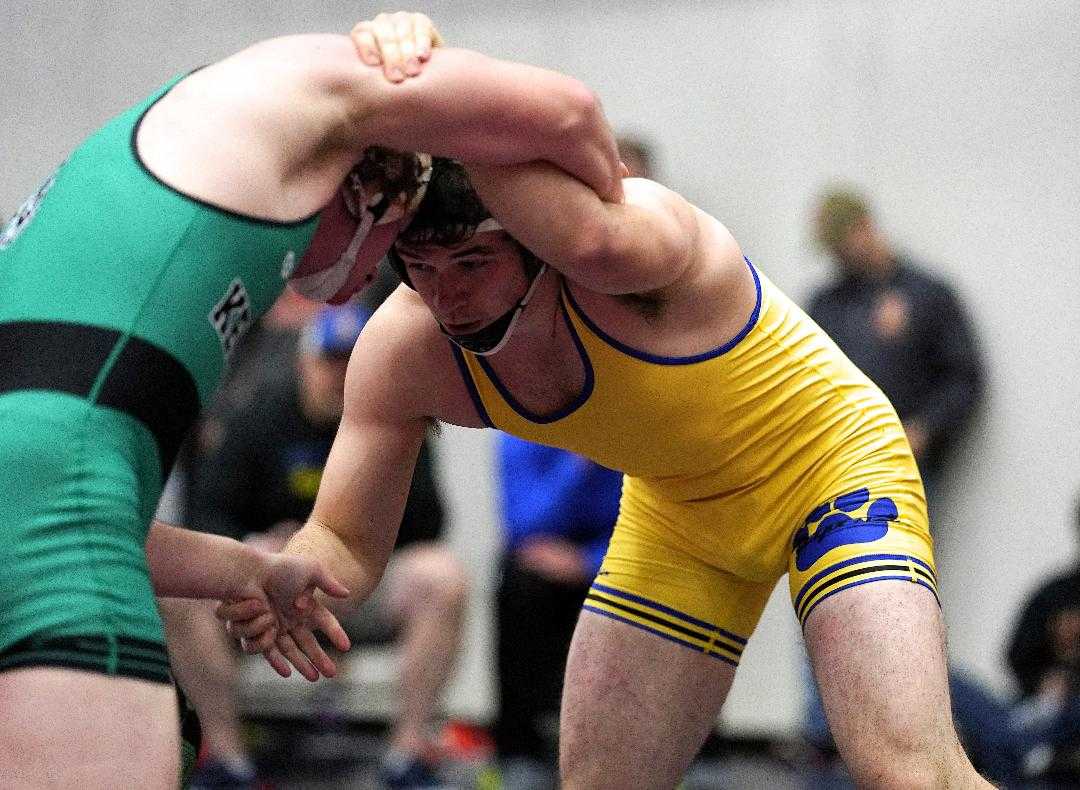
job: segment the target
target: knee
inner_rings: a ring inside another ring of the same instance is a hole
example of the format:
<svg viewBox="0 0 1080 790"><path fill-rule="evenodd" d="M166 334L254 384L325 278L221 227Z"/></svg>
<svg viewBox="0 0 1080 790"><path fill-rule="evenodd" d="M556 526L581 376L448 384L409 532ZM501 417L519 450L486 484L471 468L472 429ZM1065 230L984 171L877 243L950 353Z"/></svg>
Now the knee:
<svg viewBox="0 0 1080 790"><path fill-rule="evenodd" d="M901 738L890 738L884 742L878 740L857 747L852 755L845 757L856 786L884 790L931 790L937 788L959 786L954 782L957 778L965 775L970 765L958 744L952 746L918 743Z"/></svg>
<svg viewBox="0 0 1080 790"><path fill-rule="evenodd" d="M440 548L431 550L415 567L413 582L416 592L417 602L426 607L433 607L451 614L456 614L464 612L470 592L469 578L463 565L453 554Z"/></svg>

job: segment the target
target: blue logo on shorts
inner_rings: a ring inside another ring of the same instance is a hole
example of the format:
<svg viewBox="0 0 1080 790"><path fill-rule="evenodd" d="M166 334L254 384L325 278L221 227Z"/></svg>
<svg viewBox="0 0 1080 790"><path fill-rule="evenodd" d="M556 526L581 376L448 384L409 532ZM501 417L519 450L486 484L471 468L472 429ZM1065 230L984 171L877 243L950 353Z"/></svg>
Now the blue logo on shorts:
<svg viewBox="0 0 1080 790"><path fill-rule="evenodd" d="M898 510L892 499L885 497L874 500L866 510L866 518L858 518L851 515L866 506L870 499L870 492L866 487L838 497L834 502L825 502L806 517L805 524L796 531L793 540L797 570L804 571L809 568L830 550L842 545L872 542L885 536L888 531L889 523L898 517Z"/></svg>

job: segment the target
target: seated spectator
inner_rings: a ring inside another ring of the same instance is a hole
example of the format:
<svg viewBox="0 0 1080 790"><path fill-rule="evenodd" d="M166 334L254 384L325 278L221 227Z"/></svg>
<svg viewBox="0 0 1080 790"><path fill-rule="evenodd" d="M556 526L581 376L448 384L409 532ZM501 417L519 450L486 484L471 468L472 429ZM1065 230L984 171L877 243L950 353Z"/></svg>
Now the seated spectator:
<svg viewBox="0 0 1080 790"><path fill-rule="evenodd" d="M1030 597L1023 608L1008 647L1008 662L1021 693L1021 706L1016 715L1018 725L1039 732L1039 748L1028 754L1026 771L1073 782L1080 787L1080 560L1075 560L1072 567L1046 581ZM1076 528L1080 531L1080 499L1075 515Z"/></svg>
<svg viewBox="0 0 1080 790"><path fill-rule="evenodd" d="M342 410L344 377L350 351L370 313L365 307L348 305L320 310L300 333L295 376L269 376L233 409L225 409L218 425L202 437L202 456L191 463L188 516L192 527L254 542L278 551L309 514ZM356 612L342 613L346 629L355 642L393 640L400 649L400 708L381 775L387 788L434 785L439 754L430 730L439 698L455 662L467 599L467 579L462 565L440 541L444 510L432 476L430 449L425 442L407 503L394 555L376 593ZM255 777L240 735L235 657L207 604L173 605L171 615L166 612L170 649L176 673L201 718L208 754L193 787L250 787Z"/></svg>
<svg viewBox="0 0 1080 790"><path fill-rule="evenodd" d="M605 553L618 512L622 475L566 451L534 444L505 434L497 438L497 460L505 544L501 576L496 595L496 631L499 702L495 739L506 790L554 786L562 683L569 646L582 604Z"/></svg>

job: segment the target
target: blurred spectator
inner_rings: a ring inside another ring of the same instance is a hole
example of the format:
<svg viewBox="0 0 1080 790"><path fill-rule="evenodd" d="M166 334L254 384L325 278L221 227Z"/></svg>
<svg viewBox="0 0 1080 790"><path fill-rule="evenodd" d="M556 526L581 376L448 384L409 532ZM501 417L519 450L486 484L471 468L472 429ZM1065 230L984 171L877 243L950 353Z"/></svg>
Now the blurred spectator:
<svg viewBox="0 0 1080 790"><path fill-rule="evenodd" d="M254 376L233 408L223 409L220 423L202 437L202 456L191 465L187 521L192 527L254 542L278 551L309 514L343 407L343 386L348 356L370 312L357 304L320 310L299 335L298 352L284 358L267 356L262 364L279 372ZM356 612L344 614L343 623L355 642L394 640L401 650L400 715L394 727L383 775L387 787L418 786L433 781L438 753L429 731L439 695L454 665L468 593L464 568L439 541L444 510L432 476L430 449L425 442L407 503L394 555L374 596ZM200 714L209 755L194 783L194 787L244 787L254 779L240 734L235 657L206 604L178 609L167 619L172 655L178 678ZM294 375L280 375L282 369L295 371Z"/></svg>
<svg viewBox="0 0 1080 790"><path fill-rule="evenodd" d="M955 292L908 257L895 253L875 222L864 198L852 191L837 188L823 195L816 216L816 239L834 257L838 281L811 297L809 315L829 334L849 358L877 384L890 399L901 418L920 469L931 506L935 503L949 452L973 414L983 392L983 365L968 316Z"/></svg>
<svg viewBox="0 0 1080 790"><path fill-rule="evenodd" d="M1044 750L1028 757L1037 765L1027 765L1029 771L1039 768L1045 773L1066 775L1080 787L1080 559L1076 559L1071 568L1047 581L1034 592L1023 607L1008 648L1008 660L1021 694L1020 724L1028 728L1041 727ZM1080 500L1074 516L1076 528L1080 531Z"/></svg>
<svg viewBox="0 0 1080 790"><path fill-rule="evenodd" d="M506 548L496 597L499 706L495 735L505 790L554 788L562 683L569 646L582 603L603 558L617 516L622 475L564 450L537 445L502 433L497 437L497 460Z"/></svg>

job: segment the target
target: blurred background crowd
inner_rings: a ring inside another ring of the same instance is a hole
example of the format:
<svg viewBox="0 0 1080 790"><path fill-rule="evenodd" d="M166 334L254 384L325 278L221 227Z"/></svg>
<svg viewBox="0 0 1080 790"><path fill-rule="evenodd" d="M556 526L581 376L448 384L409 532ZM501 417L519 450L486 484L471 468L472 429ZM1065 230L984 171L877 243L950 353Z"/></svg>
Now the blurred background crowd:
<svg viewBox="0 0 1080 790"><path fill-rule="evenodd" d="M1080 447L1077 343L1080 243L1072 228L1080 210L1080 6L1060 1L835 2L529 3L421 3L451 42L569 72L595 88L619 129L621 156L633 173L672 185L734 229L750 258L791 294L892 400L906 429L926 485L950 637L954 717L975 766L1002 786L1080 787ZM617 515L621 476L581 458L502 435L443 428L425 443L391 564L376 595L345 624L356 645L339 678L314 685L280 680L229 644L207 605L171 604L164 611L175 670L202 722L205 741L197 787L418 786L429 779L494 788L553 788L562 672L574 622ZM359 303L327 309L287 292L243 341L218 399L188 443L161 507L164 517L187 526L278 548L307 517L341 412L344 368L368 318L397 282L385 272ZM10 213L62 150L185 63L192 67L276 31L341 30L381 7L329 2L312 15L263 4L152 3L154 14L133 14L124 3L40 4L15 0L0 35L6 137L25 143L0 149L0 214ZM846 787L846 780L798 645L798 629L784 600L774 601L750 648L733 698L686 784L703 787ZM64 124L56 124L55 106L70 108Z"/></svg>

